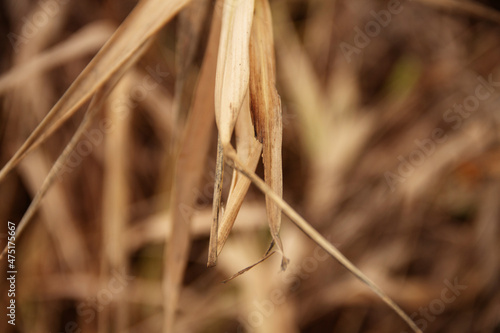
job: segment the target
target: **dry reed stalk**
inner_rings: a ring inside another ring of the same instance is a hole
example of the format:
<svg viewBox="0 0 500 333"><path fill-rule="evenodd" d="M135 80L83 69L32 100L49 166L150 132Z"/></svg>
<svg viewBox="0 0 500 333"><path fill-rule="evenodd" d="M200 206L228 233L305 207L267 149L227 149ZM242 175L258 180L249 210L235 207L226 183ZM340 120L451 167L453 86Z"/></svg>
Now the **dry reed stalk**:
<svg viewBox="0 0 500 333"><path fill-rule="evenodd" d="M175 325L175 316L179 299L191 241L191 223L196 197L192 190L199 185L203 175L205 162L209 149L210 138L213 132L214 114L214 86L216 73L217 51L219 43L218 37L220 33L220 14L216 11L213 18L208 44L195 93L191 112L188 117L184 131L176 153L177 158L175 167L171 201L171 237L167 237L166 241L163 286L163 332L173 332ZM221 7L216 5L216 9Z"/></svg>
<svg viewBox="0 0 500 333"><path fill-rule="evenodd" d="M130 93L133 81L133 73L127 73L109 96L105 115L113 126L113 130L108 134L105 143L102 225L103 223L102 242L101 271L100 273L101 287L106 288L113 272L117 272L122 276L126 276L128 272L128 264L127 259L128 253L125 241L125 233L129 217L128 211L130 196L128 182L128 172L129 168L128 151L131 131L130 130L131 124ZM98 332L108 332L111 326L115 331L125 332L128 323L126 295L127 289L114 296L111 308L106 307L99 315Z"/></svg>
<svg viewBox="0 0 500 333"><path fill-rule="evenodd" d="M268 0L256 0L254 18L250 43L250 72L249 89L250 93L252 118L254 122L258 140L263 143L264 180L278 196L283 197L282 162L282 112L280 98L276 89L276 75L272 18ZM282 255L282 269L286 268L287 260L284 255L282 243L279 234L281 223L281 211L271 199L266 196L266 205L268 212L268 221L273 240Z"/></svg>

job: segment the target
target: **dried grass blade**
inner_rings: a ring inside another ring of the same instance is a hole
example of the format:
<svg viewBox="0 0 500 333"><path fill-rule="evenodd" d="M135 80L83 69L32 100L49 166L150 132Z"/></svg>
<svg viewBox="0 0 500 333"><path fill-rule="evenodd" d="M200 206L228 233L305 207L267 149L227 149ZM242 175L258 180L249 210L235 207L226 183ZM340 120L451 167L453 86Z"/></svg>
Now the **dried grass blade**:
<svg viewBox="0 0 500 333"><path fill-rule="evenodd" d="M240 109L248 89L249 73L249 42L253 16L254 4L254 0L225 0L223 6L223 12L221 33L217 66L215 97L215 108L217 125L222 144L224 146L229 143L237 120Z"/></svg>
<svg viewBox="0 0 500 333"><path fill-rule="evenodd" d="M182 281L187 261L191 238L191 221L196 197L193 190L201 181L205 167L205 161L209 151L215 115L214 106L214 91L219 37L221 28L221 16L217 5L212 22L208 44L195 93L191 112L187 120L183 138L178 156L172 196L172 229L171 234L176 236L167 238L164 272L163 290L164 298L164 315L163 332L174 332L175 315L182 285Z"/></svg>
<svg viewBox="0 0 500 333"><path fill-rule="evenodd" d="M276 77L273 30L271 12L268 0L256 0L255 7L255 14L250 41L250 80L249 84L252 114L258 139L263 143L263 157L265 181L278 196L282 197L283 192L282 175L282 113L280 99L276 89ZM281 212L279 208L270 198L266 196L266 203L268 214L268 220L273 240L283 256L282 267L286 268L286 260L284 256L282 243L279 234L281 223Z"/></svg>
<svg viewBox="0 0 500 333"><path fill-rule="evenodd" d="M0 182L7 173L14 168L25 155L32 145L39 139L44 140L48 135L43 135L58 117L62 120L67 120L81 106L101 87L131 59L144 44L149 39L159 31L189 0L173 0L169 1L159 0L142 0L115 33L73 83L61 98L4 167L0 171Z"/></svg>

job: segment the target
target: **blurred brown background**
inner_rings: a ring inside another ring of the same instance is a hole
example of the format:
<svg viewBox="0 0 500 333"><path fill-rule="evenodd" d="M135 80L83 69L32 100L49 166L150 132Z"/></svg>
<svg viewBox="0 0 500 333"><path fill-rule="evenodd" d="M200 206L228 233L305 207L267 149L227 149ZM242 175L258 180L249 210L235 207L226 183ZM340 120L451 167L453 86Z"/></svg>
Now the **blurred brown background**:
<svg viewBox="0 0 500 333"><path fill-rule="evenodd" d="M424 332L500 332L500 15L497 1L271 0L277 61L277 88L283 103L283 146L284 198L399 304ZM128 82L127 116L109 120L106 111L114 104L106 104L83 137L16 246L16 327L7 324L7 261L1 260L0 332L110 332L162 332L162 283L165 239L169 239L172 186L177 145L182 136L205 53L215 4L211 1L193 0L190 6L200 9L195 21L176 17L160 32L153 45L133 68ZM270 242L263 195L252 186L216 268L206 269L215 165L216 133L214 124L209 124L212 139L201 185L188 189L198 197L193 209L192 241L175 323L175 332L410 332L404 323L362 283L330 258L285 218L281 234L290 267L280 273L278 255L225 285L220 282L260 259ZM0 166L4 165L133 8L137 1L5 0L0 2ZM57 157L68 143L87 109L83 107L0 183L0 246L5 247L8 220L18 224ZM109 244L119 247L125 265L103 276L103 254ZM109 228L109 216L125 221L125 230L119 235ZM231 171L227 167L224 191L227 195Z"/></svg>

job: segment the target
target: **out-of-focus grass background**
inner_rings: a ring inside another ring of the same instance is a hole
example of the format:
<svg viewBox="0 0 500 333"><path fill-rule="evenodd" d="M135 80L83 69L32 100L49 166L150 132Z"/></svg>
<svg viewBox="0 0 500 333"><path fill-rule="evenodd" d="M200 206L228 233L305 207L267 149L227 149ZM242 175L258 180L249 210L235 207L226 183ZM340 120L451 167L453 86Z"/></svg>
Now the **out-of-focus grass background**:
<svg viewBox="0 0 500 333"><path fill-rule="evenodd" d="M283 105L283 150L284 198L399 304L425 332L500 332L500 24L497 1L474 1L272 0L277 66L277 86ZM128 95L130 112L110 129L106 125L106 109L94 122L43 202L42 206L16 245L16 327L7 324L6 260L1 261L0 332L110 332L124 326L128 332L160 332L163 324L162 287L165 242L177 236L169 234L175 146L181 140L207 42L214 5L211 1L194 0L191 5L207 9L206 15L198 17L200 38L185 38L197 27L175 18L161 32L153 45L133 68ZM279 258L272 258L225 285L219 282L260 259L270 241L266 220L264 196L252 186L216 268L206 269L216 143L215 125L212 129L211 152L206 160L203 182L190 190L197 195L192 224L192 242L175 324L175 332L407 332L405 324L361 283L319 249L285 218L282 229L283 244L291 263L286 272L279 272ZM0 2L0 166L5 164L135 5L137 1L4 0ZM18 223L58 155L62 152L83 117L85 106L44 144L28 156L0 185L0 245L6 246L7 221ZM108 184L119 184L120 217L127 224L120 236L106 229L108 208L115 205ZM119 244L126 266L102 276L103 253L109 243ZM470 3L483 5L483 12L463 7ZM230 168L226 170L225 194L230 182Z"/></svg>

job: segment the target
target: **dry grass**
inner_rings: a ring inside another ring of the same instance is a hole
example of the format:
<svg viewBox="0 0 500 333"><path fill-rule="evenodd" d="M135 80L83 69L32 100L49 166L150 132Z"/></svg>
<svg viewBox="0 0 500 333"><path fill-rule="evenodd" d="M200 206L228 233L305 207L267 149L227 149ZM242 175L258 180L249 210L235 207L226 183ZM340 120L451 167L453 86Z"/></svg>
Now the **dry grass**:
<svg viewBox="0 0 500 333"><path fill-rule="evenodd" d="M8 220L17 224L16 328L0 320L1 332L144 332L403 332L411 329L377 295L402 316L405 311L423 332L497 332L500 328L500 208L499 97L500 82L499 12L487 2L422 0L413 2L296 0L209 0L71 2L55 1L7 1L2 4L0 31L3 36L0 82L0 162L0 219L4 237ZM274 255L224 285L219 283L270 253L269 243L282 255L281 262ZM7 284L3 283L1 305L7 307ZM330 260L321 247L349 270ZM371 288L354 280L351 271ZM7 271L6 257L1 260L2 271Z"/></svg>

